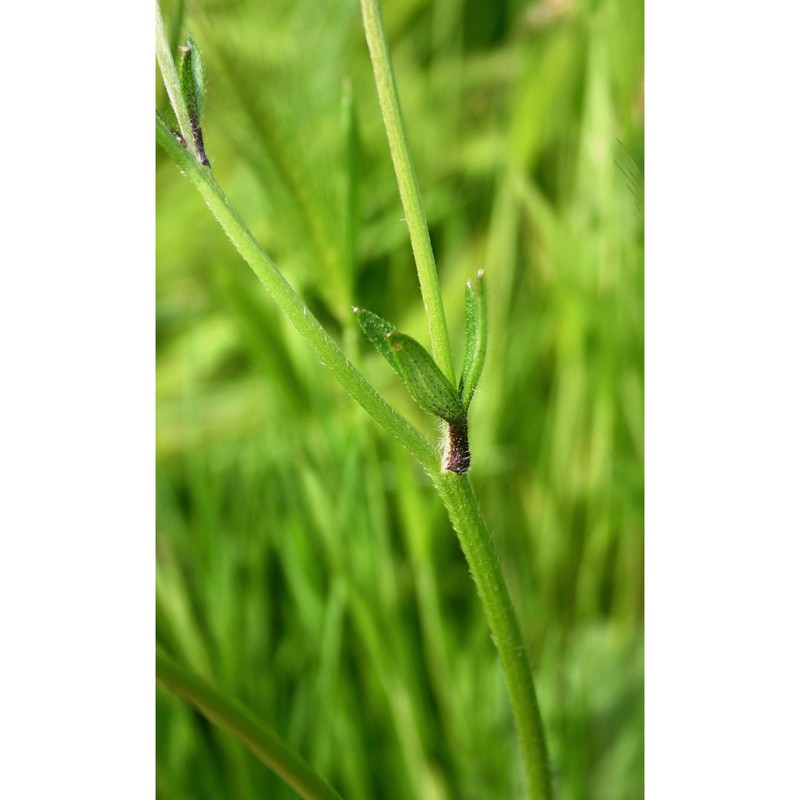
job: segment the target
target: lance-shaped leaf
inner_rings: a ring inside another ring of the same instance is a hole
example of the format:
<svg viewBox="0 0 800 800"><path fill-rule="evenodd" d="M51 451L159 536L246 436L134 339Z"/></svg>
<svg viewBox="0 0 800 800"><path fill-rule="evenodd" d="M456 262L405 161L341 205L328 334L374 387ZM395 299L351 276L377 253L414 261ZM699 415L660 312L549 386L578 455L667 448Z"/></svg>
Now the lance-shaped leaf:
<svg viewBox="0 0 800 800"><path fill-rule="evenodd" d="M178 48L182 54L179 73L182 94L185 101L191 124L194 142L198 157L203 165L209 165L204 149L201 128L201 120L203 109L205 93L205 83L203 67L199 49L192 35L188 34L185 43Z"/></svg>
<svg viewBox="0 0 800 800"><path fill-rule="evenodd" d="M475 281L467 283L465 293L465 352L463 369L459 387L458 396L465 409L468 408L481 374L484 365L487 345L487 307L484 283L484 272L480 269Z"/></svg>
<svg viewBox="0 0 800 800"><path fill-rule="evenodd" d="M402 378L414 400L426 411L449 422L465 419L465 410L458 397L454 388L435 363L425 348L412 338L399 332L389 323L373 313L362 309L354 309L360 325L365 334Z"/></svg>
<svg viewBox="0 0 800 800"><path fill-rule="evenodd" d="M179 74L182 93L191 119L199 122L202 116L204 100L205 85L204 74L199 48L192 34L187 34L185 43L179 46L181 57Z"/></svg>
<svg viewBox="0 0 800 800"><path fill-rule="evenodd" d="M423 409L449 422L464 419L465 413L454 388L435 363L431 355L413 338L398 332L393 332L387 336L397 362L399 371L405 382L412 396Z"/></svg>

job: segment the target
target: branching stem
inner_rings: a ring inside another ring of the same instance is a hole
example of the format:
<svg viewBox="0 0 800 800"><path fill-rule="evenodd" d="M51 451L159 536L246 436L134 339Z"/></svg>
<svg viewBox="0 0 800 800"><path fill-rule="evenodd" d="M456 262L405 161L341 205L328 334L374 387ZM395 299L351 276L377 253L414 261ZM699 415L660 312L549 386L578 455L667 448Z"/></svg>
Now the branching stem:
<svg viewBox="0 0 800 800"><path fill-rule="evenodd" d="M233 244L301 335L306 339L324 366L328 367L346 390L360 405L407 448L431 474L439 470L439 455L426 438L381 397L347 358L337 344L324 329L255 239L217 183L210 169L201 165L198 160L181 145L163 121L157 119L157 139L197 189Z"/></svg>

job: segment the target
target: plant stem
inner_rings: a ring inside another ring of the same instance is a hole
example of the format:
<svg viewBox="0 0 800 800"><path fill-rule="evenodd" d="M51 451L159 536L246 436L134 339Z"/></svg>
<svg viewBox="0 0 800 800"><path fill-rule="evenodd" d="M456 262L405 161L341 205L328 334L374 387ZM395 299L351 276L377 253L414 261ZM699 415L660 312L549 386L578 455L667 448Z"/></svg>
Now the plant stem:
<svg viewBox="0 0 800 800"><path fill-rule="evenodd" d="M177 120L179 128L187 147L191 148L195 156L193 130L188 110L181 89L180 81L168 40L166 36L160 5L156 2L156 50L157 60L164 84Z"/></svg>
<svg viewBox="0 0 800 800"><path fill-rule="evenodd" d="M444 502L475 582L494 642L498 650L508 686L511 707L519 740L531 800L551 800L552 791L545 737L530 666L520 629L494 547L480 511L468 477L450 472L438 472L433 479Z"/></svg>
<svg viewBox="0 0 800 800"><path fill-rule="evenodd" d="M237 703L226 698L205 681L178 666L158 650L156 656L157 679L166 688L178 697L193 706L211 721L238 739L263 762L306 800L341 800L340 795L334 790L292 749L282 741L280 737Z"/></svg>
<svg viewBox="0 0 800 800"><path fill-rule="evenodd" d="M365 410L412 453L429 473L433 474L439 470L439 457L437 451L423 435L381 397L347 358L337 344L322 327L256 240L220 188L208 167L204 167L180 144L162 121L157 119L157 139L198 190L211 211L236 248L298 331L308 342L324 366L328 367L346 390Z"/></svg>
<svg viewBox="0 0 800 800"><path fill-rule="evenodd" d="M391 58L385 34L379 0L361 0L363 21L388 140L417 269L423 301L427 316L434 360L446 377L455 385L453 365L444 309L436 266L420 192L406 136Z"/></svg>
<svg viewBox="0 0 800 800"><path fill-rule="evenodd" d="M549 800L552 795L545 739L530 667L519 626L498 561L468 478L450 471L439 470L431 474L445 504L471 571L505 672L513 714L532 800ZM379 0L361 0L362 15L380 103L401 198L408 226L428 321L434 361L455 386L454 373L442 297L420 192L407 141L392 63L384 28ZM466 444L466 425L462 436Z"/></svg>

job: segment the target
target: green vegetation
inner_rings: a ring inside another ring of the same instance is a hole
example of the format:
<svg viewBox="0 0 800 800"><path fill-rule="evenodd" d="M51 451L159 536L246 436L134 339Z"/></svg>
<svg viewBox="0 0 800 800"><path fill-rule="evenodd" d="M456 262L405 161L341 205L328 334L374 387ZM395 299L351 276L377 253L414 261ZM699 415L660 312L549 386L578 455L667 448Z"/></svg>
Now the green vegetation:
<svg viewBox="0 0 800 800"><path fill-rule="evenodd" d="M410 144L442 285L441 319L447 318L453 339L444 344L429 290L422 304L406 226L387 146L358 3L267 3L163 5L170 41L185 41L183 84L202 85L202 71L189 59L197 42L202 50L206 88L202 138L216 178L249 228L297 292L283 315L216 225L198 195L162 151L158 157L158 636L167 664L181 663L254 712L344 798L507 798L525 796L523 749L517 742L504 674L461 552L433 484L413 458L353 403L334 378L335 366L296 333L304 318L320 320L320 348L328 335L389 402L433 442L438 429L360 332L351 306L370 308L430 348L444 376L480 357L481 344L463 340L464 283L485 267L490 331L484 371L470 406L471 479L508 582L533 666L559 798L637 798L642 782L642 8L626 1L542 5L390 2L384 12ZM168 693L158 691L158 795L165 798L296 797L296 793L236 741ZM448 473L438 486L453 518L481 520L466 478ZM478 525L458 529L479 584L480 557L496 564ZM409 427L407 443L428 468L430 446Z"/></svg>

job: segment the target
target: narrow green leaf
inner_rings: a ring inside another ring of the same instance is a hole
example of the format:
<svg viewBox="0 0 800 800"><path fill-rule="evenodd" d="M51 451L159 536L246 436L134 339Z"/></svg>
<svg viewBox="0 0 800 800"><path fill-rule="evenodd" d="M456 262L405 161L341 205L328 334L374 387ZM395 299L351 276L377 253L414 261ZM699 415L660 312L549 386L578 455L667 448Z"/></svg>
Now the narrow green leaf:
<svg viewBox="0 0 800 800"><path fill-rule="evenodd" d="M200 51L192 34L188 34L184 44L178 48L181 53L180 72L181 89L191 118L199 122L202 116L204 100L205 82Z"/></svg>
<svg viewBox="0 0 800 800"><path fill-rule="evenodd" d="M458 420L464 418L464 410L451 383L447 380L430 355L415 339L398 332L392 332L387 337L398 364L398 368L413 398L423 409L447 421Z"/></svg>
<svg viewBox="0 0 800 800"><path fill-rule="evenodd" d="M458 392L458 396L465 409L469 407L470 403L484 366L487 344L487 307L484 283L484 270L479 270L475 281L467 283L465 293L465 349L464 364Z"/></svg>
<svg viewBox="0 0 800 800"><path fill-rule="evenodd" d="M204 72L200 52L196 42L191 34L188 34L184 45L180 45L181 59L179 71L181 90L190 119L194 143L201 162L205 165L209 165L204 148L201 127L201 120L204 106L205 86Z"/></svg>
<svg viewBox="0 0 800 800"><path fill-rule="evenodd" d="M363 309L354 309L360 325L365 334L402 378L414 400L427 412L447 421L463 420L465 416L464 408L460 402L453 386L445 377L425 348L412 338L399 332L389 323L373 313Z"/></svg>
<svg viewBox="0 0 800 800"><path fill-rule="evenodd" d="M300 755L259 719L237 702L223 695L206 681L179 666L157 649L156 654L156 673L158 682L172 693L195 708L214 724L238 739L260 760L306 800L341 800L340 795L302 759Z"/></svg>

